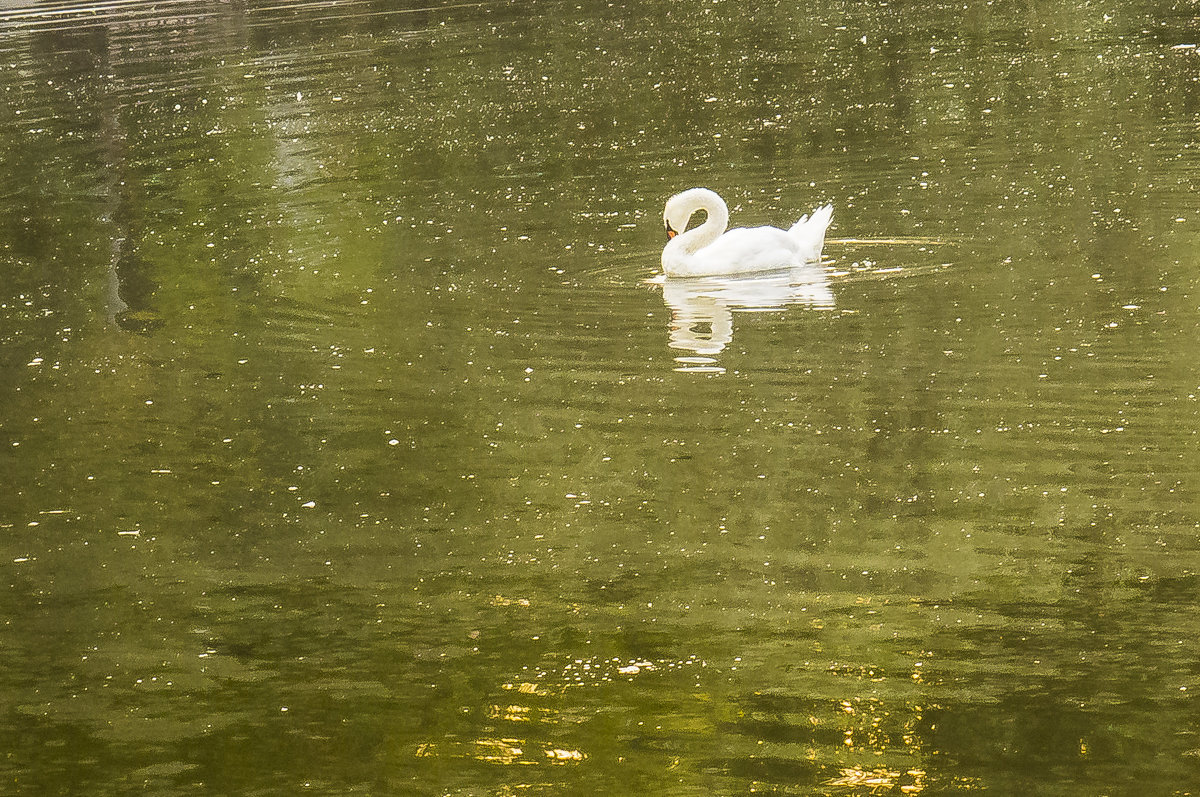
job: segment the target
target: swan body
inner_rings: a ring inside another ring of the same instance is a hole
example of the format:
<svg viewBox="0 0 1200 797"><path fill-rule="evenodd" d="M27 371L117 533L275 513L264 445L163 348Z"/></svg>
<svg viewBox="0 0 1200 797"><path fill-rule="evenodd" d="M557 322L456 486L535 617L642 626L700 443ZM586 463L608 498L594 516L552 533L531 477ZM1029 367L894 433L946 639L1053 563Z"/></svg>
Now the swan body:
<svg viewBox="0 0 1200 797"><path fill-rule="evenodd" d="M663 272L672 277L694 277L781 269L820 260L826 230L832 218L832 205L826 205L803 217L787 230L768 226L728 229L728 208L719 195L707 188L693 188L674 195L667 202L663 214L669 240L662 253ZM685 230L690 217L699 210L706 211L707 219L693 230Z"/></svg>

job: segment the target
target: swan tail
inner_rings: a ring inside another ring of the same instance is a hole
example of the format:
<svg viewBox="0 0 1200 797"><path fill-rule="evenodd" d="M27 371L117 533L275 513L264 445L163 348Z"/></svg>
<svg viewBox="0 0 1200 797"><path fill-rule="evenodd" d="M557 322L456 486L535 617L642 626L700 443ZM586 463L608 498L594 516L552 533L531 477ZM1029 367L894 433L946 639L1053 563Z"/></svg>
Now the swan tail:
<svg viewBox="0 0 1200 797"><path fill-rule="evenodd" d="M820 235L823 241L824 232L832 220L833 207L830 203L813 211L811 215L802 216L788 231L791 235L798 235L807 237L819 231Z"/></svg>
<svg viewBox="0 0 1200 797"><path fill-rule="evenodd" d="M799 250L806 261L816 261L820 260L824 242L825 232L832 219L833 208L830 203L813 211L811 215L804 216L789 229L789 233L795 241Z"/></svg>

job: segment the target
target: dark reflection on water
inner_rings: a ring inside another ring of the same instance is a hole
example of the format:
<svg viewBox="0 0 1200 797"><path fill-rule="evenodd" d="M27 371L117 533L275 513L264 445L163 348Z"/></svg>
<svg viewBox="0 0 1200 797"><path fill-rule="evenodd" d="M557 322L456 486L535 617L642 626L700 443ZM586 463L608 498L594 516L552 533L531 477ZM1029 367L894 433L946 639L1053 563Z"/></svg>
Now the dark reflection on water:
<svg viewBox="0 0 1200 797"><path fill-rule="evenodd" d="M1100 793L1137 778L1149 792L1186 792L1200 775L1194 600L1200 571L1197 423L1197 50L1190 10L1160 2L1107 11L1078 4L859 5L810 10L723 3L608 5L128 2L93 8L49 3L0 7L0 381L0 533L0 729L10 742L2 773L12 793L723 794ZM690 184L717 188L743 224L775 223L827 200L837 208L824 263L805 274L683 284L657 280L663 199Z"/></svg>

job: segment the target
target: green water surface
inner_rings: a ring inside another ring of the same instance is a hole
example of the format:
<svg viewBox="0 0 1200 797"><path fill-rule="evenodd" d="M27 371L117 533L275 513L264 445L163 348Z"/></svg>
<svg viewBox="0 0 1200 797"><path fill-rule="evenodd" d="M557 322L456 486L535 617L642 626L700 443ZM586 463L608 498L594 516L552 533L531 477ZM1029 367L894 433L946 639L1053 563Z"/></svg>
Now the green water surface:
<svg viewBox="0 0 1200 797"><path fill-rule="evenodd" d="M0 3L0 777L0 793L26 795L914 795L984 791L1004 795L1197 794L1200 780L1200 18L1190 2L858 2L744 4L725 0L629 3L129 2L89 5ZM796 274L690 283L659 277L664 199L695 184L721 192L737 225L788 224L825 201L836 207L822 262Z"/></svg>

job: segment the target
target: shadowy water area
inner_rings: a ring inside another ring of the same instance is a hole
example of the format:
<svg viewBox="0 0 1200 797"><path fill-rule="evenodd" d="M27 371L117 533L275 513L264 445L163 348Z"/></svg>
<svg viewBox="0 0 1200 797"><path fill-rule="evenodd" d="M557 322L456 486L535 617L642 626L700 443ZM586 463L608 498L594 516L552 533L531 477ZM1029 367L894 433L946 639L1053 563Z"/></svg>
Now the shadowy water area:
<svg viewBox="0 0 1200 797"><path fill-rule="evenodd" d="M126 2L97 5L0 2L0 727L4 794L506 795L937 794L975 790L1021 795L1190 794L1200 785L1200 41L1195 6L1181 2L735 4L729 0L636 3ZM778 274L691 280L662 278L663 201L694 184L720 191L736 225L786 225L828 201L835 207L822 262Z"/></svg>

